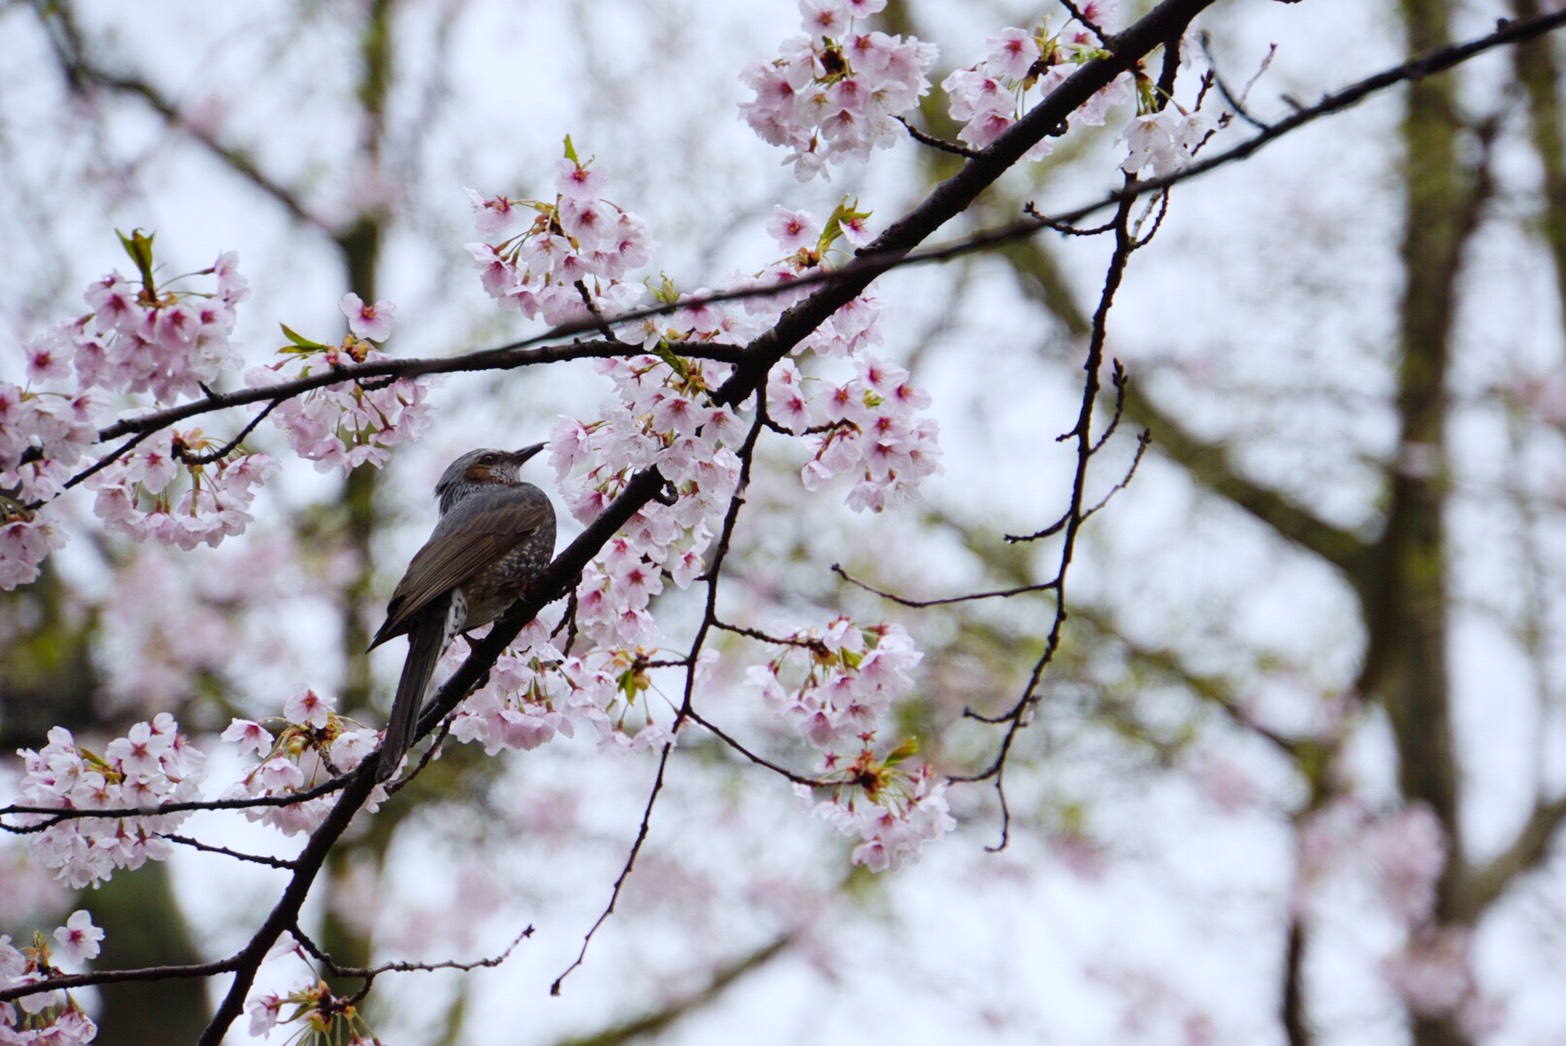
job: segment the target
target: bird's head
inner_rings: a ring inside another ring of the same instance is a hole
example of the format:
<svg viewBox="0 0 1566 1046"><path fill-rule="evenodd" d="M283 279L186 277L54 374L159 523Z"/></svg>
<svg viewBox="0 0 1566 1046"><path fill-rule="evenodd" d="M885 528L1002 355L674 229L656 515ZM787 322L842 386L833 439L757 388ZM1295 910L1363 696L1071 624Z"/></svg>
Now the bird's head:
<svg viewBox="0 0 1566 1046"><path fill-rule="evenodd" d="M436 496L444 501L452 489L465 484L488 484L513 485L520 482L519 472L523 464L546 447L547 443L539 443L513 451L486 449L473 450L459 457L447 468L436 487Z"/></svg>

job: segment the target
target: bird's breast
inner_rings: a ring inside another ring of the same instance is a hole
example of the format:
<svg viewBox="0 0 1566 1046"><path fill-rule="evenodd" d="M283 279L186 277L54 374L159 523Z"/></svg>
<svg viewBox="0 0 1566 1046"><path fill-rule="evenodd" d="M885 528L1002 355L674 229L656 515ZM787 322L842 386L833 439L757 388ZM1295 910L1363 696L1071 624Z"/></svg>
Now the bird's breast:
<svg viewBox="0 0 1566 1046"><path fill-rule="evenodd" d="M546 535L540 534L514 548L481 570L460 586L461 597L466 606L466 615L458 631L465 632L489 623L499 616L517 599L525 594L531 582L547 567L553 552L553 529Z"/></svg>

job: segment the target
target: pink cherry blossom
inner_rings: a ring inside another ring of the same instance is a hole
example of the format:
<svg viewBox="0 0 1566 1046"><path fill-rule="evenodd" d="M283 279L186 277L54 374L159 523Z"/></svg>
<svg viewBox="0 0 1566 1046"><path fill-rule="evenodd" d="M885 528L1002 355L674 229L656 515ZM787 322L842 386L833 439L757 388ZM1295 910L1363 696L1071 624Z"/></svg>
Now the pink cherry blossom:
<svg viewBox="0 0 1566 1046"><path fill-rule="evenodd" d="M562 159L556 163L556 180L555 187L562 197L578 201L589 201L601 197L607 180L603 172L569 159Z"/></svg>
<svg viewBox="0 0 1566 1046"><path fill-rule="evenodd" d="M376 341L385 341L391 335L391 325L397 308L390 301L379 301L369 306L355 293L350 292L342 297L338 306L348 320L350 329L356 337Z"/></svg>
<svg viewBox="0 0 1566 1046"><path fill-rule="evenodd" d="M251 998L246 1005L246 1009L250 1016L248 1031L252 1038L261 1038L274 1028L280 1018L285 999L274 992Z"/></svg>
<svg viewBox="0 0 1566 1046"><path fill-rule="evenodd" d="M1149 168L1154 177L1172 174L1184 168L1190 161L1196 148L1216 126L1212 119L1202 113L1186 114L1172 104L1157 112L1137 116L1119 139L1126 143L1128 154L1121 166L1126 173L1136 175Z"/></svg>
<svg viewBox="0 0 1566 1046"><path fill-rule="evenodd" d="M315 463L316 471L351 470L361 464L384 465L393 446L420 438L431 422L428 392L441 383L437 375L372 383L369 387L354 381L328 386L283 401L269 416L272 424L286 432L290 446L300 456ZM295 374L284 374L285 363L251 369L244 374L247 386L260 387L311 374L319 364L334 368L346 362L335 348L306 358ZM390 358L378 350L363 351L362 362L374 362Z"/></svg>
<svg viewBox="0 0 1566 1046"><path fill-rule="evenodd" d="M521 234L497 246L484 243L467 244L486 292L506 306L553 324L573 322L590 316L584 293L600 313L624 311L644 294L643 288L624 279L649 260L654 245L641 219L603 198L604 176L571 158L559 164L554 200L506 200L507 207L525 206L538 216ZM474 192L475 201L486 202Z"/></svg>
<svg viewBox="0 0 1566 1046"><path fill-rule="evenodd" d="M513 201L502 195L487 199L472 189L464 189L474 207L476 228L480 235L487 237L498 236L508 231L518 220L520 216Z"/></svg>
<svg viewBox="0 0 1566 1046"><path fill-rule="evenodd" d="M1443 1017L1456 1014L1474 999L1476 992L1473 974L1470 964L1471 932L1466 927L1450 926L1429 929L1416 934L1401 952L1385 959L1381 967L1382 976L1414 1013L1424 1017Z"/></svg>
<svg viewBox="0 0 1566 1046"><path fill-rule="evenodd" d="M274 736L259 723L251 720L235 718L219 737L223 741L239 744L241 753L253 750L259 755L263 755L270 751L274 742Z"/></svg>
<svg viewBox="0 0 1566 1046"><path fill-rule="evenodd" d="M999 35L987 39L986 44L989 49L984 62L990 70L1013 81L1020 81L1025 78L1042 53L1033 35L1019 28L1011 27L1003 30Z"/></svg>
<svg viewBox="0 0 1566 1046"><path fill-rule="evenodd" d="M314 690L307 689L291 697L284 705L284 716L292 722L321 729L325 727L334 709L334 702L317 694Z"/></svg>
<svg viewBox="0 0 1566 1046"><path fill-rule="evenodd" d="M72 962L78 963L95 958L100 954L100 943L104 938L104 931L93 924L90 913L79 909L71 914L65 925L56 929L52 935L62 954Z"/></svg>
<svg viewBox="0 0 1566 1046"><path fill-rule="evenodd" d="M773 218L767 225L767 232L777 240L780 248L788 255L803 248L814 247L819 240L821 230L819 222L806 211L790 211L780 205L774 205Z"/></svg>
<svg viewBox="0 0 1566 1046"><path fill-rule="evenodd" d="M1411 925L1422 924L1434 911L1436 886L1447 859L1447 840L1439 821L1429 807L1416 805L1372 823L1364 831L1364 851L1378 872L1383 895L1396 912Z"/></svg>
<svg viewBox="0 0 1566 1046"><path fill-rule="evenodd" d="M1042 25L1031 30L1011 26L988 39L985 60L951 73L941 85L948 96L948 115L964 124L957 139L979 150L989 145L1014 125L1027 110L1052 92L1078 65L1102 54L1102 44L1096 37L1073 21L1057 33ZM1069 117L1068 126L1103 125L1108 108L1131 101L1135 96L1131 74L1124 74L1099 91ZM1026 152L1026 159L1040 159L1053 151L1055 138L1044 137Z"/></svg>
<svg viewBox="0 0 1566 1046"><path fill-rule="evenodd" d="M31 583L39 576L39 567L48 554L64 545L68 537L63 530L47 521L35 517L31 519L16 519L0 524L0 589L11 590L19 585Z"/></svg>
<svg viewBox="0 0 1566 1046"><path fill-rule="evenodd" d="M792 165L801 182L824 172L826 162L839 163L850 157L865 162L873 148L886 148L898 141L900 129L894 120L913 107L930 86L925 75L936 59L935 47L917 40L878 32L850 36L850 20L877 7L876 3L849 4L843 0L801 0L802 23L807 35L785 41L779 58L749 67L741 78L757 97L740 105L741 115L764 142L790 150L783 163Z"/></svg>
<svg viewBox="0 0 1566 1046"><path fill-rule="evenodd" d="M25 767L20 797L23 804L62 809L154 808L170 801L189 801L197 798L206 758L179 735L177 723L165 712L149 723L136 724L127 738L113 740L106 746L104 763L89 761L76 745L70 732L57 726L49 731L47 745L39 751L25 749L20 753ZM184 812L123 818L85 817L61 821L26 837L34 858L75 889L109 878L117 867L135 869L147 860L165 860L171 849L163 834L176 829L188 815ZM21 815L24 824L40 824L46 819L38 815Z"/></svg>

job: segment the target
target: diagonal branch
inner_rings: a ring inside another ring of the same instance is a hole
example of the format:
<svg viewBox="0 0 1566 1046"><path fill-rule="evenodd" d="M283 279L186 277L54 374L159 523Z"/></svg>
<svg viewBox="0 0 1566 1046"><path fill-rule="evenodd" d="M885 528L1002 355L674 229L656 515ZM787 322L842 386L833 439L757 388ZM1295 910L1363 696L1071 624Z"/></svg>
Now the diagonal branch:
<svg viewBox="0 0 1566 1046"><path fill-rule="evenodd" d="M1534 868L1547 856L1552 838L1566 819L1566 795L1550 801L1540 801L1536 803L1528 819L1517 833L1509 846L1480 867L1468 873L1466 889L1457 892L1466 911L1462 913L1474 919L1499 898L1518 876Z"/></svg>

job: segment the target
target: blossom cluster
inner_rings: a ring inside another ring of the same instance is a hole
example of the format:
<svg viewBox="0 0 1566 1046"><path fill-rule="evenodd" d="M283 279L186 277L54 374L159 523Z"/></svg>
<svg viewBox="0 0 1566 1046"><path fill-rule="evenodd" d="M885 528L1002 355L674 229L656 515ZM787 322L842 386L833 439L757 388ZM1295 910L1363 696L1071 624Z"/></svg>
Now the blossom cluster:
<svg viewBox="0 0 1566 1046"><path fill-rule="evenodd" d="M239 356L231 340L237 305L249 296L248 281L237 271L237 255L226 252L208 269L159 284L154 275L152 237L139 231L121 239L140 276L130 280L116 270L89 286L84 296L91 312L42 332L26 344L26 385L0 381L0 589L35 581L42 559L65 543L66 533L39 510L64 491L97 437L97 425L106 413L106 394L151 392L161 404L198 394ZM189 498L187 515L222 514L222 521L199 524L200 540L238 531L248 521L246 489L252 469ZM147 520L110 499L98 514L142 535L153 530L188 541L186 526ZM186 284L195 277L213 277L213 290L195 290ZM114 484L117 478L100 474L92 478L101 487Z"/></svg>
<svg viewBox="0 0 1566 1046"><path fill-rule="evenodd" d="M1371 882L1386 907L1406 926L1415 927L1429 923L1435 912L1436 886L1448 859L1446 837L1438 820L1428 807L1417 805L1379 817L1357 799L1349 797L1320 808L1302 826L1297 837L1297 878L1302 891L1314 887L1351 856L1370 876ZM1294 901L1298 908L1306 898L1303 894Z"/></svg>
<svg viewBox="0 0 1566 1046"><path fill-rule="evenodd" d="M902 626L889 623L864 628L841 616L822 629L808 628L780 638L781 652L768 663L750 667L746 679L759 688L768 706L794 725L804 739L835 762L838 753L864 743L864 738L874 736L894 699L913 687L912 671L922 658Z"/></svg>
<svg viewBox="0 0 1566 1046"><path fill-rule="evenodd" d="M629 752L653 749L674 741L674 735L650 716L647 697L651 684L647 669L654 653L643 649L594 647L582 656L565 656L551 643L544 625L536 620L520 634L512 649L527 651L526 656L507 652L496 661L485 684L464 702L452 724L452 735L462 742L480 743L490 756L501 750L529 751L560 736L574 737L576 723L586 723L596 731L600 749Z"/></svg>
<svg viewBox="0 0 1566 1046"><path fill-rule="evenodd" d="M98 957L105 932L93 924L90 913L78 909L49 937L37 932L30 946L19 948L12 944L10 935L0 935L0 990L18 988L52 979L60 973L53 962L56 949L69 962L78 963ZM0 1043L5 1046L75 1046L93 1041L97 1032L96 1026L68 993L63 991L42 991L11 1002L0 1002Z"/></svg>
<svg viewBox="0 0 1566 1046"><path fill-rule="evenodd" d="M252 998L245 1007L250 1016L248 1031L251 1038L263 1038L279 1024L299 1026L287 1041L342 1043L346 1046L375 1046L382 1041L367 1031L368 1025L352 1002L333 994L326 982L313 977L309 983L286 994L268 993Z"/></svg>
<svg viewBox="0 0 1566 1046"><path fill-rule="evenodd" d="M0 493L0 590L10 590L19 585L33 582L39 575L40 565L49 553L63 547L67 539L67 533L57 525L32 513L10 515L4 503L6 497Z"/></svg>
<svg viewBox="0 0 1566 1046"><path fill-rule="evenodd" d="M573 696L570 706L597 730L601 745L636 750L674 740L669 731L653 721L645 697L649 682L643 667L663 635L650 611L651 600L664 590L665 578L682 589L701 576L722 515L738 487L742 465L736 451L750 425L736 410L714 404L707 394L729 376L730 365L676 356L667 345L698 337L707 320L677 313L659 354L605 361L599 369L612 380L616 395L602 406L600 419L590 423L563 417L553 430L550 448L562 496L573 515L585 524L595 518L639 470L656 464L672 496L647 502L588 564L576 589L575 625L589 642L586 654L562 662L554 669ZM628 721L627 712L640 700L639 715Z"/></svg>
<svg viewBox="0 0 1566 1046"><path fill-rule="evenodd" d="M823 376L806 376L792 358L781 361L769 374L765 400L770 420L789 432L807 434L812 457L802 470L802 482L808 490L819 490L838 475L858 476L846 500L852 509L881 511L892 504L917 499L921 480L940 470L937 423L932 419L916 415L932 403L926 391L910 383L907 370L869 354L883 340L878 324L880 308L874 299L860 296L841 308L800 344L800 349L824 360L843 360L851 372L846 380L835 381ZM857 245L870 239L864 223L869 216L845 200L824 225L808 212L776 208L769 230L788 254L773 270L773 279L795 276L819 266L838 237Z"/></svg>
<svg viewBox="0 0 1566 1046"><path fill-rule="evenodd" d="M215 276L215 290L173 289L186 277L158 286L152 272L152 238L139 232L121 240L142 273L139 281L129 280L116 270L89 286L84 296L92 311L73 321L50 328L32 339L25 348L27 385L0 382L0 486L20 488L14 503L20 506L49 500L61 493L77 462L97 439L96 423L104 412L103 394L151 391L162 404L199 393L239 356L229 339L235 324L235 306L249 297L248 283L237 270L237 256L230 251L195 276Z"/></svg>
<svg viewBox="0 0 1566 1046"><path fill-rule="evenodd" d="M884 871L915 855L924 842L937 838L955 826L945 800L946 783L926 764L909 773L900 766L915 750L911 743L900 746L883 759L875 754L875 741L893 701L913 686L912 671L922 657L902 627L890 623L865 628L841 616L823 629L809 628L775 640L782 649L768 664L750 667L747 677L777 714L794 725L804 739L823 754L827 779L837 782L830 799L816 804L816 812L841 832L861 839L851 859L875 871ZM810 798L810 789L800 785L802 798Z"/></svg>
<svg viewBox="0 0 1566 1046"><path fill-rule="evenodd" d="M295 795L319 783L323 772L332 777L353 770L377 747L377 733L337 715L334 701L308 689L296 693L285 703L281 727L276 735L261 722L235 718L220 739L240 746L240 752L254 751L262 760L222 794L222 800L285 797ZM309 833L319 826L334 803L331 795L286 804L246 807L247 819L269 825L288 835ZM372 813L386 797L383 786L377 785L363 809Z"/></svg>
<svg viewBox="0 0 1566 1046"><path fill-rule="evenodd" d="M1297 835L1296 909L1331 873L1348 870L1364 876L1403 931L1403 946L1381 957L1380 971L1384 980L1415 1013L1433 1017L1453 1017L1475 1034L1492 1018L1491 1005L1479 992L1471 965L1471 934L1468 928L1440 923L1436 904L1438 883L1448 860L1447 837L1436 815L1421 803L1378 816L1354 797L1344 797L1312 813Z"/></svg>
<svg viewBox="0 0 1566 1046"><path fill-rule="evenodd" d="M1036 102L1049 94L1081 64L1107 53L1095 30L1073 18L1057 33L1042 24L1030 30L1010 26L987 40L987 56L977 64L951 73L941 84L949 99L948 115L964 124L957 138L975 148L985 148L1014 124ZM1071 115L1067 126L1103 126L1110 108L1129 102L1136 94L1130 72L1113 79ZM1103 0L1082 4L1082 14L1091 24L1101 28L1114 5ZM1044 137L1024 155L1029 159L1042 158L1054 149L1054 137Z"/></svg>
<svg viewBox="0 0 1566 1046"><path fill-rule="evenodd" d="M728 376L729 365L665 355L604 361L599 369L613 381L618 396L604 405L601 418L589 424L563 417L552 434L551 453L564 499L576 519L589 523L624 487L638 470L655 464L678 497L645 504L590 563L577 589L577 623L591 639L609 646L633 646L660 638L648 608L651 598L662 590L664 573L683 588L702 571L704 554L715 536L715 523L737 487L742 464L733 448L739 444L747 427L734 411L708 403L704 395Z"/></svg>
<svg viewBox="0 0 1566 1046"><path fill-rule="evenodd" d="M174 288L177 280L161 287L155 282L152 260L152 237L137 232L122 240L141 274L139 280L127 280L117 270L90 286L85 295L93 313L45 338L54 352L71 357L81 387L135 393L151 390L158 402L171 403L182 397L206 394L203 387L239 363L239 353L230 340L236 321L235 307L250 296L248 282L237 270L237 253L223 253L212 267L193 275L215 277L216 289L211 293Z"/></svg>
<svg viewBox="0 0 1566 1046"><path fill-rule="evenodd" d="M152 236L138 232L120 237L139 274L134 280L114 271L87 288L88 314L37 335L26 347L27 385L0 382L0 589L35 581L43 558L66 542L66 534L48 514L47 503L78 481L95 492L94 511L109 532L188 549L243 532L253 520L250 510L257 489L278 466L272 458L194 430L165 429L131 440L97 468L81 467L108 412L104 396L149 393L159 405L211 392L211 385L243 361L232 339L238 305L251 293L231 251L207 269L160 283L155 276ZM323 470L384 463L393 444L418 437L428 423L427 391L433 379L396 378L326 387L273 404L268 411L295 451ZM320 344L290 332L283 362L244 375L251 387L273 385L317 370L385 359L371 342L388 338L394 307L384 301L369 305L350 294L340 303L351 330L340 345ZM189 287L196 277L212 277L212 290ZM297 370L283 373L291 360L301 361Z"/></svg>
<svg viewBox="0 0 1566 1046"><path fill-rule="evenodd" d="M801 473L806 489L819 490L840 474L859 475L847 498L850 508L882 511L890 504L917 499L920 481L940 469L936 422L930 418L913 418L913 412L929 405L929 394L909 383L906 369L869 357L854 361L854 376L841 383L803 377L793 362L785 360L771 373L767 391L769 414L785 428L797 432L815 430L809 441L814 454Z"/></svg>
<svg viewBox="0 0 1566 1046"><path fill-rule="evenodd" d="M490 238L508 233L526 218L523 230L495 244L479 242L466 245L479 269L483 289L505 307L519 308L529 319L540 317L552 326L587 319L595 312L617 312L641 293L639 285L626 282L625 277L647 263L655 246L641 219L603 197L605 175L579 159L567 139L567 157L558 163L554 200L513 199L503 196L485 197L469 189L480 234Z"/></svg>
<svg viewBox="0 0 1566 1046"><path fill-rule="evenodd" d="M0 488L14 488L16 505L47 501L60 494L79 461L97 439L97 419L103 411L99 396L91 391L35 390L0 381ZM29 386L34 381L62 376L63 368L52 362L44 367L37 367L37 339L29 347Z"/></svg>
<svg viewBox="0 0 1566 1046"><path fill-rule="evenodd" d="M391 446L420 438L430 423L429 390L439 383L435 377L370 379L325 386L280 402L269 416L273 425L285 433L291 449L323 473L338 468L348 473L363 463L381 467L389 458ZM340 344L323 344L283 327L290 344L279 350L285 359L269 366L252 368L244 374L247 386L261 388L308 377L323 368L329 371L356 364L378 362L390 358L371 343L388 339L396 308L389 302L364 303L357 294L345 294L339 305L351 328Z"/></svg>
<svg viewBox="0 0 1566 1046"><path fill-rule="evenodd" d="M1435 912L1437 884L1448 858L1446 835L1438 819L1428 806L1419 804L1367 823L1361 833L1361 851L1374 866L1379 891L1384 901L1407 925L1418 926L1432 919Z"/></svg>
<svg viewBox="0 0 1566 1046"><path fill-rule="evenodd" d="M1153 177L1160 177L1176 173L1186 167L1192 160L1196 151L1217 128L1218 123L1205 113L1188 111L1172 101L1162 108L1138 115L1122 136L1128 148L1128 154L1121 166L1126 173L1136 175L1149 168Z"/></svg>
<svg viewBox="0 0 1566 1046"><path fill-rule="evenodd" d="M344 1046L376 1046L381 1040L375 1037L352 999L335 996L328 985L314 974L313 970L305 982L286 994L270 992L253 996L244 1006L250 1018L248 1032L252 1038L263 1038L280 1024L296 1026L287 1037L287 1041L303 1043L340 1043ZM268 960L290 956L310 966L312 959L291 933L285 932L267 955Z"/></svg>
<svg viewBox="0 0 1566 1046"><path fill-rule="evenodd" d="M197 430L183 433L168 428L149 437L137 451L116 460L86 479L86 486L95 492L94 512L109 531L140 541L150 539L188 551L203 543L215 547L225 537L242 533L254 519L250 512L257 488L277 469L277 461L263 453L232 453L209 461L214 443ZM174 481L183 472L188 479L182 490Z"/></svg>
<svg viewBox="0 0 1566 1046"><path fill-rule="evenodd" d="M764 141L790 150L784 162L793 165L796 176L804 182L848 157L865 162L873 148L888 148L898 140L897 118L914 107L931 86L925 76L937 57L936 47L910 36L855 32L855 22L883 10L886 0L800 0L804 34L784 41L779 58L754 64L742 77L757 97L740 105L743 118Z"/></svg>
<svg viewBox="0 0 1566 1046"><path fill-rule="evenodd" d="M25 770L18 805L70 812L148 808L197 800L206 757L178 732L178 724L169 713L160 713L149 723L135 723L124 737L109 742L101 756L77 745L70 731L54 726L42 751L21 750ZM164 860L172 848L164 836L184 822L187 812L127 817L70 816L27 836L32 856L76 890L106 879L118 868L138 869L147 859ZM55 815L18 814L20 823L29 826L45 824Z"/></svg>
<svg viewBox="0 0 1566 1046"><path fill-rule="evenodd" d="M851 861L874 872L892 870L917 857L923 843L938 839L955 827L946 798L947 782L925 764L910 774L896 769L901 749L880 762L866 749L844 773L852 787L835 788L830 799L815 803L814 812L842 834L860 839L851 854ZM803 801L811 802L810 788L799 784L795 790Z"/></svg>

